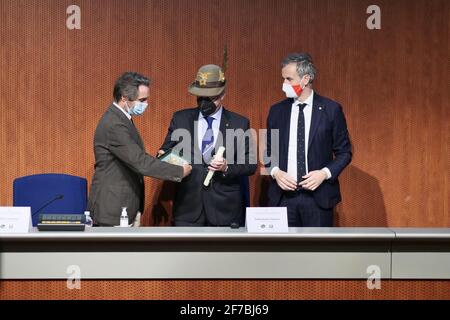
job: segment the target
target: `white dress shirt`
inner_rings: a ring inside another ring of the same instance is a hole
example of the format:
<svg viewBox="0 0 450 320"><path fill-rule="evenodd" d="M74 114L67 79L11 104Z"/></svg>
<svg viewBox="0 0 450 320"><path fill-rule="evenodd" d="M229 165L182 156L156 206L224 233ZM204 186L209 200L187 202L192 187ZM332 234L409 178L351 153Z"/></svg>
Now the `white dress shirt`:
<svg viewBox="0 0 450 320"><path fill-rule="evenodd" d="M202 144L203 136L204 136L207 130L208 126L207 120L206 119L200 111L197 123L198 135L198 145L201 152ZM213 142L213 146L215 146L219 132L220 125L223 107L220 107L218 111L217 111L209 117L215 118L212 122L212 127L214 138Z"/></svg>
<svg viewBox="0 0 450 320"><path fill-rule="evenodd" d="M131 115L123 109L115 102L113 102L114 105L126 115L129 120L131 120Z"/></svg>
<svg viewBox="0 0 450 320"><path fill-rule="evenodd" d="M303 103L299 101L299 100L295 100L291 107L290 128L289 134L288 155L287 173L296 180L297 178L297 136L298 122L300 111L299 104ZM308 157L308 144L309 134L311 123L312 108L313 98L314 93L312 92L308 98L303 102L307 105L303 109L303 113L305 121L305 138L304 142L305 158L307 161ZM308 163L306 160L305 164L306 168L306 173L308 173Z"/></svg>
<svg viewBox="0 0 450 320"><path fill-rule="evenodd" d="M297 180L297 138L298 120L300 109L298 105L302 103L307 104L303 109L303 113L305 121L305 158L306 160L305 165L306 173L309 173L308 166L308 145L312 114L312 110L314 94L313 90L310 95L303 101L295 100L291 106L290 129L289 133L288 154L287 172L289 176L296 180ZM327 167L323 168L327 175L327 179L331 178L331 172ZM275 172L280 168L275 166L271 171L272 178Z"/></svg>

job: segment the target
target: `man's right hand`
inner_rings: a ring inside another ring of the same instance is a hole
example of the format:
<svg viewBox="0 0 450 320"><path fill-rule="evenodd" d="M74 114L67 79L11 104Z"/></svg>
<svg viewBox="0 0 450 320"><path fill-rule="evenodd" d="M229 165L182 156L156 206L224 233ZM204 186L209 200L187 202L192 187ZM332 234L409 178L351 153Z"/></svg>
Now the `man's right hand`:
<svg viewBox="0 0 450 320"><path fill-rule="evenodd" d="M279 168L273 175L279 187L283 190L288 191L292 191L296 190L297 186L296 180L287 174L287 172L283 171Z"/></svg>
<svg viewBox="0 0 450 320"><path fill-rule="evenodd" d="M188 164L184 164L183 167L183 178L187 176L191 173L192 169L192 166Z"/></svg>
<svg viewBox="0 0 450 320"><path fill-rule="evenodd" d="M165 151L161 149L161 150L158 151L157 156L158 157L159 157L165 154Z"/></svg>

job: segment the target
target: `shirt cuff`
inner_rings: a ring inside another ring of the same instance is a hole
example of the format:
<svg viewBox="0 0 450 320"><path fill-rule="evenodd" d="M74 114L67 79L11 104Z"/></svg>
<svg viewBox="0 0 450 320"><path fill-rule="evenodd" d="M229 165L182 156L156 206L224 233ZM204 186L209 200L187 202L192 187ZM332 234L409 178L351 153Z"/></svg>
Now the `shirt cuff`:
<svg viewBox="0 0 450 320"><path fill-rule="evenodd" d="M322 170L326 173L327 177L326 180L330 179L332 177L331 172L327 167L324 167Z"/></svg>
<svg viewBox="0 0 450 320"><path fill-rule="evenodd" d="M279 170L279 167L273 167L270 172L270 174L272 177L273 178L274 178L274 174Z"/></svg>

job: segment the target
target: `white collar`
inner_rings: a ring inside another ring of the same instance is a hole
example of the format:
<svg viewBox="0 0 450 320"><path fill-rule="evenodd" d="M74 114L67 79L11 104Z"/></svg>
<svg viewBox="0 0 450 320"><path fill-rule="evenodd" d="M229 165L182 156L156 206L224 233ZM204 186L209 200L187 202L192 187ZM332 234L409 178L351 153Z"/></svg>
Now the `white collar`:
<svg viewBox="0 0 450 320"><path fill-rule="evenodd" d="M113 106L114 105L126 115L129 120L131 120L131 115L123 109L115 102L113 102Z"/></svg>
<svg viewBox="0 0 450 320"><path fill-rule="evenodd" d="M313 105L313 101L314 91L312 90L310 95L305 99L306 100L302 102L298 100L298 99L294 101L294 105L299 105L297 104L304 103L308 105L306 106L311 106Z"/></svg>

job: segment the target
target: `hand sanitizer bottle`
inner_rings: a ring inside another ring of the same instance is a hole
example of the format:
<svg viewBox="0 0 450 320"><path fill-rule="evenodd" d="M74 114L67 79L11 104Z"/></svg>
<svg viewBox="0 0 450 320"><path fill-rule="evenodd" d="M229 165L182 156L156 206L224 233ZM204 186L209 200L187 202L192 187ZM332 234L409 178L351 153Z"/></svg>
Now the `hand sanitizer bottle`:
<svg viewBox="0 0 450 320"><path fill-rule="evenodd" d="M128 208L124 207L123 206L121 215L120 220L120 227L128 227L129 225L128 221L128 217L126 209Z"/></svg>
<svg viewBox="0 0 450 320"><path fill-rule="evenodd" d="M92 227L93 225L93 221L90 215L90 211L86 211L84 212L85 216L85 226L88 227Z"/></svg>

